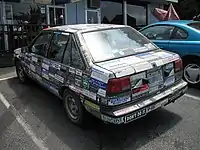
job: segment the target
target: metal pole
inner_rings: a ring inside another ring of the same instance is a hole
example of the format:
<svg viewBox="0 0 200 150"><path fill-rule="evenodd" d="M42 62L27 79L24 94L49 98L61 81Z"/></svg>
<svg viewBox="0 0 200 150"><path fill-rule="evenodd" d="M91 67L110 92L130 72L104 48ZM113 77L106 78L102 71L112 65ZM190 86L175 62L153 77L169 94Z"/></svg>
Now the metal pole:
<svg viewBox="0 0 200 150"><path fill-rule="evenodd" d="M53 0L53 3L54 7L53 5L54 10L53 8L54 18L54 23L56 26L56 13L55 4L55 0Z"/></svg>
<svg viewBox="0 0 200 150"><path fill-rule="evenodd" d="M2 19L1 20L2 24L5 24L5 20L4 7L4 2L5 1L1 0L1 8L2 6L1 17Z"/></svg>
<svg viewBox="0 0 200 150"><path fill-rule="evenodd" d="M126 0L122 0L122 8L123 12L122 10L123 14L123 24L126 25L127 25L127 1Z"/></svg>

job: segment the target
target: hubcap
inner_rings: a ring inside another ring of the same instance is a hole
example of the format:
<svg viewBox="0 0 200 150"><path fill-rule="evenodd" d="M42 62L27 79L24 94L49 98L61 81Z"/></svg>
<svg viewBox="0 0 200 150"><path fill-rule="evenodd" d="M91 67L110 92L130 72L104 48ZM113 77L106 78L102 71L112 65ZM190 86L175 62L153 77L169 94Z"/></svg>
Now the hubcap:
<svg viewBox="0 0 200 150"><path fill-rule="evenodd" d="M74 98L71 96L67 97L66 101L67 99L66 107L68 110L68 112L71 118L76 119L78 118L79 113L79 109L76 103Z"/></svg>
<svg viewBox="0 0 200 150"><path fill-rule="evenodd" d="M184 72L184 76L187 82L189 82L191 84L196 84L200 82L200 66L196 64L189 64L185 67Z"/></svg>

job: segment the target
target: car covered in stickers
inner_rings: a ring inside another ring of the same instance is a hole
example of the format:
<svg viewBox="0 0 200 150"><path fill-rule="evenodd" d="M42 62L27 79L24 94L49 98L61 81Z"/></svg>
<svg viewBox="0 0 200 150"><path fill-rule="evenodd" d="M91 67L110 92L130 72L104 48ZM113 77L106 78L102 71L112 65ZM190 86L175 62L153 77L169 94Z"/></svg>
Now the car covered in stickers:
<svg viewBox="0 0 200 150"><path fill-rule="evenodd" d="M182 61L178 54L166 51L160 49L139 32L128 26L123 25L89 24L80 24L76 25L67 25L54 27L45 29L26 47L19 48L14 51L16 70L20 83L25 83L31 80L34 80L62 99L65 110L68 117L72 122L78 125L82 125L87 122L90 113L105 122L116 124L125 124L144 116L155 109L163 107L181 97L187 91L187 83L181 79L183 71Z"/></svg>

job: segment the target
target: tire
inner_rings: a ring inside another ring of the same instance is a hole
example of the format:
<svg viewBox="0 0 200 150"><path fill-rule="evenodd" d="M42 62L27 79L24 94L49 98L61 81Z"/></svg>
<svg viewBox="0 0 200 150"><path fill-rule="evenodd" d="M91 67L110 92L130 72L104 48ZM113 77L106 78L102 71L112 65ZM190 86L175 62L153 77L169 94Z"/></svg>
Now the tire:
<svg viewBox="0 0 200 150"><path fill-rule="evenodd" d="M89 120L89 116L90 116L88 112L86 112L86 111L82 104L80 99L76 93L66 89L65 91L64 89L63 100L65 111L70 121L75 124L79 126L84 127ZM73 112L73 111L77 111L78 112ZM74 109L76 110L71 110Z"/></svg>
<svg viewBox="0 0 200 150"><path fill-rule="evenodd" d="M28 83L29 79L22 66L20 62L21 61L16 61L16 65L15 63L16 67L16 70L17 76L21 84L22 83L23 84Z"/></svg>
<svg viewBox="0 0 200 150"><path fill-rule="evenodd" d="M191 60L185 60L184 63L183 78L187 83L188 81L188 85L191 87L198 87L200 84L200 62L199 60L195 60L189 59Z"/></svg>

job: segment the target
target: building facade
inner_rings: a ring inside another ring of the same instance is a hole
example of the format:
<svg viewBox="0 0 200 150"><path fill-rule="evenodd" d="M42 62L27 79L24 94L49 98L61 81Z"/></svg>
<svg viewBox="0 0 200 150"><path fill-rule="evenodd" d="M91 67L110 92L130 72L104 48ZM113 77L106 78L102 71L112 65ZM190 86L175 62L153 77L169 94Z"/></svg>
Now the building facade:
<svg viewBox="0 0 200 150"><path fill-rule="evenodd" d="M0 24L17 24L20 19L23 13L30 12L30 5L33 9L38 6L40 7L40 11L42 15L41 19L43 24L67 24L88 23L108 23L123 24L127 24L133 26L133 27L138 26L143 26L158 21L154 17L151 12L155 8L163 8L163 5L169 2L173 2L177 3L179 1L177 0L121 0L2 0L0 3L0 15L1 17Z"/></svg>
<svg viewBox="0 0 200 150"><path fill-rule="evenodd" d="M21 45L23 39L30 41L35 35L32 35L32 31L27 30L32 27L26 28L26 31L22 31L27 22L30 25L53 25L74 24L97 23L125 24L129 25L137 29L138 28L145 26L151 23L157 22L156 18L151 13L154 8L163 8L163 6L169 2L178 2L178 0L1 0L0 3L0 51L13 51L13 49L26 45L27 42ZM26 32L26 36L24 34L23 36L20 34ZM39 30L33 32L36 34ZM19 24L21 27L19 28Z"/></svg>

